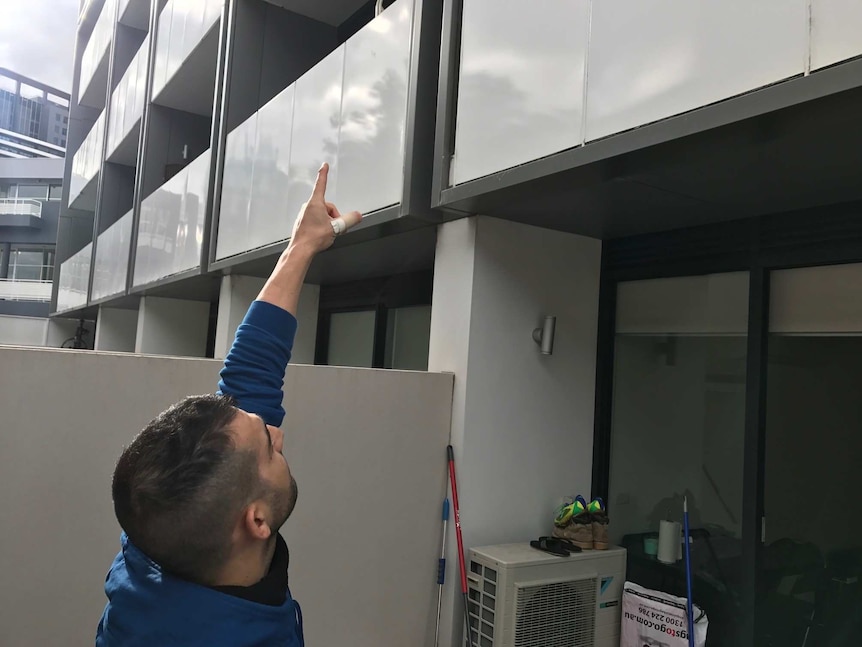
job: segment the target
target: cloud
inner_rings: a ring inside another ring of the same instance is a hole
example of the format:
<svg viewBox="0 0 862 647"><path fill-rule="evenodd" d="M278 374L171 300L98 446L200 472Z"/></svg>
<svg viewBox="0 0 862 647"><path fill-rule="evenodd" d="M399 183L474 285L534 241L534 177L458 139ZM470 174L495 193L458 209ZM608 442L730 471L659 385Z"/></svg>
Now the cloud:
<svg viewBox="0 0 862 647"><path fill-rule="evenodd" d="M71 90L74 59L75 36L77 27L78 0L2 0L2 18L0 22L0 67L5 67L67 92Z"/></svg>

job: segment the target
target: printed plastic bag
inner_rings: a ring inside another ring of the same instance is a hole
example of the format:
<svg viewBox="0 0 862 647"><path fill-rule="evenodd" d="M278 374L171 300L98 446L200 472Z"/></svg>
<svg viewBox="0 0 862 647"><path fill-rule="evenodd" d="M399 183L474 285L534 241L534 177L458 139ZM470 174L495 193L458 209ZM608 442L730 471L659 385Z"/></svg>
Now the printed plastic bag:
<svg viewBox="0 0 862 647"><path fill-rule="evenodd" d="M686 599L645 588L630 582L625 582L622 603L621 640L620 647L689 647L686 611ZM708 624L707 615L695 605L693 609L695 621L694 630L696 647L705 647Z"/></svg>

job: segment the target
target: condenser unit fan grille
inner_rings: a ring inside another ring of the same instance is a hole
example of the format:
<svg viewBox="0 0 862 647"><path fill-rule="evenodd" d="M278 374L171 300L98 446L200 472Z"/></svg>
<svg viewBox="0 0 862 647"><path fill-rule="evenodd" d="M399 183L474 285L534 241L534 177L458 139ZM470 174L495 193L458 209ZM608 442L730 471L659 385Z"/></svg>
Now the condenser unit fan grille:
<svg viewBox="0 0 862 647"><path fill-rule="evenodd" d="M594 646L597 581L594 577L570 581L533 585L516 585L515 647L590 647Z"/></svg>

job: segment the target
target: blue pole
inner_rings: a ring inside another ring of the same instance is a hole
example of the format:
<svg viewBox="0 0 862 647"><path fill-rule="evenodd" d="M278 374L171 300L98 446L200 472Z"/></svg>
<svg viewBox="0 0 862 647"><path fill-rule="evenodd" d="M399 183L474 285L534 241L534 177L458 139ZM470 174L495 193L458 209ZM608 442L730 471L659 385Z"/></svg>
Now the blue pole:
<svg viewBox="0 0 862 647"><path fill-rule="evenodd" d="M690 552L690 537L689 516L687 504L687 496L684 499L684 537L685 545L684 549L685 557L686 574L687 590L687 615L688 637L689 647L695 647L693 608L692 583L691 561Z"/></svg>

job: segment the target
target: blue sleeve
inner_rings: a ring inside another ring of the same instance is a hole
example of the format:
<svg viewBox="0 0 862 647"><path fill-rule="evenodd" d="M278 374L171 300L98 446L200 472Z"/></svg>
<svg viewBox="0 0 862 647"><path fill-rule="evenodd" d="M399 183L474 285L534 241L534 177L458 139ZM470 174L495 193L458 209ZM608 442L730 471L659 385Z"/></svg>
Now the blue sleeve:
<svg viewBox="0 0 862 647"><path fill-rule="evenodd" d="M237 331L235 339L220 374L219 393L233 396L240 408L250 413L260 415L267 424L281 426L285 413L283 406L283 383L285 371L290 358L297 326L296 318L285 310L267 302L254 301Z"/></svg>

